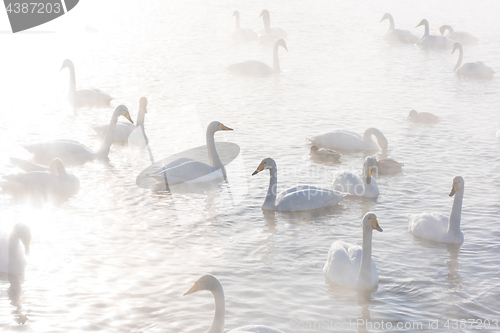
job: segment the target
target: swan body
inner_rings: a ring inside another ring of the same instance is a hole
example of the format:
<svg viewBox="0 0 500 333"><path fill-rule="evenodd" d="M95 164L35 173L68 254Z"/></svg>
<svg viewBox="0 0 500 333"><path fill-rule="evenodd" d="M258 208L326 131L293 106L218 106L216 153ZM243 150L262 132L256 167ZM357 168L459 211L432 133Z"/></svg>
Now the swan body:
<svg viewBox="0 0 500 333"><path fill-rule="evenodd" d="M118 122L116 125L114 134L113 138L113 142L127 143L130 135L136 128L141 127L144 133L144 123L145 115L147 112L147 106L148 102L146 97L141 97L139 104L139 110L136 124L129 123L123 122ZM91 127L100 139L104 139L106 135L109 125L108 124ZM146 144L150 143L149 142L148 138L144 135L144 139Z"/></svg>
<svg viewBox="0 0 500 333"><path fill-rule="evenodd" d="M132 123L133 123L128 110L126 106L120 104L114 111L104 140L101 145L100 149L96 152L94 152L79 142L72 140L58 140L24 146L26 149L33 154L35 160L39 161L43 164L47 164L55 158L60 158L64 163L77 164L82 164L88 161L96 159L107 159L113 139L115 129L119 116L123 116Z"/></svg>
<svg viewBox="0 0 500 333"><path fill-rule="evenodd" d="M51 163L48 171L33 171L22 173L3 176L4 182L0 183L3 188L12 191L26 193L59 193L74 194L78 192L80 187L79 179L75 176L66 172L64 165L60 159L56 158Z"/></svg>
<svg viewBox="0 0 500 333"><path fill-rule="evenodd" d="M453 47L452 54L458 49L459 51L459 57L454 69L457 75L471 78L484 79L488 79L492 78L495 71L486 65L482 62L470 62L462 64L463 58L463 48L461 44L457 42L455 42Z"/></svg>
<svg viewBox="0 0 500 333"><path fill-rule="evenodd" d="M439 35L429 35L429 24L427 20L423 19L417 26L425 25L425 30L424 35L415 43L423 48L432 49L451 49L453 45L453 41L445 36Z"/></svg>
<svg viewBox="0 0 500 333"><path fill-rule="evenodd" d="M377 159L376 162L376 168L377 176L382 175L393 175L398 173L402 171L403 163L400 163L392 159L386 158L388 159Z"/></svg>
<svg viewBox="0 0 500 333"><path fill-rule="evenodd" d="M287 33L283 29L276 27L271 28L270 23L270 15L268 10L264 9L261 13L259 17L263 17L264 29L260 31L259 44L266 46L273 46L276 41L280 39L286 39Z"/></svg>
<svg viewBox="0 0 500 333"><path fill-rule="evenodd" d="M317 209L336 205L343 199L345 195L336 191L316 187L307 185L293 187L282 192L277 195L277 167L275 161L270 158L264 158L252 175L254 175L266 169L270 169L270 182L266 198L262 206L262 210L283 211L303 211Z"/></svg>
<svg viewBox="0 0 500 333"><path fill-rule="evenodd" d="M438 122L439 122L439 117L427 112L418 112L415 110L411 110L407 118L410 122L416 123L429 124L434 124Z"/></svg>
<svg viewBox="0 0 500 333"><path fill-rule="evenodd" d="M260 77L267 76L280 73L280 67L278 55L278 47L281 46L288 51L285 41L282 39L280 39L275 42L274 46L273 57L273 68L264 63L257 61L251 60L240 63L234 64L229 66L228 69L233 75L245 76L250 77Z"/></svg>
<svg viewBox="0 0 500 333"><path fill-rule="evenodd" d="M225 324L225 300L223 288L219 280L214 276L210 274L205 274L194 283L194 284L184 295L188 295L198 291L207 290L213 294L215 301L215 313L212 325L206 333L223 333ZM271 327L260 325L250 325L227 331L227 333L244 333L248 332L259 333L284 333L281 331Z"/></svg>
<svg viewBox="0 0 500 333"><path fill-rule="evenodd" d="M309 139L311 142L319 147L336 150L356 152L357 151L375 151L381 149L386 152L388 146L388 142L384 135L376 128L368 128L365 132L363 136L353 132L341 130L336 130L320 135L315 136ZM372 135L374 135L377 139L377 143L373 142Z"/></svg>
<svg viewBox="0 0 500 333"><path fill-rule="evenodd" d="M8 274L12 274L16 275L23 274L27 263L26 255L29 255L31 239L31 231L29 227L21 223L17 223L10 232L0 232L0 272Z"/></svg>
<svg viewBox="0 0 500 333"><path fill-rule="evenodd" d="M341 156L340 154L334 151L329 149L319 148L318 147L313 145L310 150L310 156L312 160L320 162L323 162L338 163Z"/></svg>
<svg viewBox="0 0 500 333"><path fill-rule="evenodd" d="M217 131L228 130L232 130L221 123L217 121L213 121L208 125L206 133L206 139L210 164L210 165L201 162L186 158L181 158L171 162L153 173L150 176L161 182L167 181L169 186L187 182L203 182L215 180L227 177L225 168L219 157L215 146L214 135Z"/></svg>
<svg viewBox="0 0 500 333"><path fill-rule="evenodd" d="M76 80L74 64L70 59L65 59L60 70L67 68L70 72L70 82L69 89L68 98L72 106L76 108L85 107L109 107L112 97L108 94L98 89L86 89L76 90Z"/></svg>
<svg viewBox="0 0 500 333"><path fill-rule="evenodd" d="M445 35L445 34L448 29L449 33L445 36L448 38L457 42L459 42L463 45L473 45L477 44L478 40L479 39L475 37L469 33L465 32L456 32L451 26L447 25L444 25L439 28L441 35Z"/></svg>
<svg viewBox="0 0 500 333"><path fill-rule="evenodd" d="M380 22L381 22L387 19L389 20L390 24L389 30L384 34L383 38L390 43L395 44L415 44L419 38L411 33L410 31L406 30L399 29L395 29L394 19L390 13L386 13L383 17Z"/></svg>
<svg viewBox="0 0 500 333"><path fill-rule="evenodd" d="M437 213L425 213L410 215L409 218L409 229L415 236L437 242L448 243L454 243L459 244L463 242L463 234L460 229L462 204L464 191L464 181L462 177L456 176L453 180L453 185L449 196L455 196L450 214L448 215Z"/></svg>
<svg viewBox="0 0 500 333"><path fill-rule="evenodd" d="M363 241L362 246L341 241L337 241L332 244L328 253L327 260L323 267L323 271L328 280L341 286L352 289L367 290L371 290L377 286L379 279L377 269L371 255L372 251L372 230L383 231L379 225L376 215L372 213L366 213L362 220L363 230Z"/></svg>
<svg viewBox="0 0 500 333"><path fill-rule="evenodd" d="M232 34L231 36L235 42L253 42L258 40L258 35L252 30L248 28L240 28L240 16L238 11L234 11L233 15L231 16L235 17L235 30Z"/></svg>
<svg viewBox="0 0 500 333"><path fill-rule="evenodd" d="M362 172L358 174L345 171L340 173L334 178L333 185L334 189L342 192L361 197L372 198L378 197L379 191L376 181L372 177L373 170L376 168L376 160L372 157L368 157L364 160Z"/></svg>

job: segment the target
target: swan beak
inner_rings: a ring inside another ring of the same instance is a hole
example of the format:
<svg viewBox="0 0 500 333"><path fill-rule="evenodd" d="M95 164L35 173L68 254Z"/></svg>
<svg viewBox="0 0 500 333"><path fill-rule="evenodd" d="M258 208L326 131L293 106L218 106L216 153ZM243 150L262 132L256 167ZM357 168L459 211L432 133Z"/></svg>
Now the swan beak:
<svg viewBox="0 0 500 333"><path fill-rule="evenodd" d="M450 197L454 195L458 188L458 183L454 183L451 191L449 195Z"/></svg>
<svg viewBox="0 0 500 333"><path fill-rule="evenodd" d="M130 116L130 114L127 110L127 112L125 112L125 118L129 120L133 125L134 123Z"/></svg>
<svg viewBox="0 0 500 333"><path fill-rule="evenodd" d="M222 130L231 130L232 132L233 129L226 126L222 124L221 125Z"/></svg>
<svg viewBox="0 0 500 333"><path fill-rule="evenodd" d="M263 170L264 170L264 163L261 163L258 167L252 174L252 176L255 175Z"/></svg>
<svg viewBox="0 0 500 333"><path fill-rule="evenodd" d="M195 292L199 290L198 287L199 289L199 281L196 281L192 287L185 293L184 292L183 296L188 295Z"/></svg>
<svg viewBox="0 0 500 333"><path fill-rule="evenodd" d="M379 220L375 219L370 218L371 222L372 228L380 232L381 232L384 230L379 226L378 221Z"/></svg>
<svg viewBox="0 0 500 333"><path fill-rule="evenodd" d="M371 175L372 173L371 168L368 168L367 171L366 179L366 183L369 184L371 183Z"/></svg>

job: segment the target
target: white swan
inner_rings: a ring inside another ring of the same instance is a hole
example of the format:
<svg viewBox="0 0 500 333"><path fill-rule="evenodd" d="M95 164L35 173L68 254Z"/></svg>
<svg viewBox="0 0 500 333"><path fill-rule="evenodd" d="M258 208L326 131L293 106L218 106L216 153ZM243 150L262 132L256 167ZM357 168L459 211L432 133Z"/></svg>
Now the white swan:
<svg viewBox="0 0 500 333"><path fill-rule="evenodd" d="M266 46L273 46L276 40L281 39L286 39L287 33L283 29L276 27L271 28L270 23L270 15L268 10L264 9L261 13L259 17L263 17L264 29L259 32L260 36L259 37L259 44Z"/></svg>
<svg viewBox="0 0 500 333"><path fill-rule="evenodd" d="M208 125L206 133L206 140L210 165L201 162L186 158L182 158L175 160L149 175L158 181L163 183L166 179L168 185L174 185L189 182L203 182L225 178L227 177L225 167L220 159L215 146L214 135L217 131L228 130L230 131L234 129L229 128L217 121L213 121Z"/></svg>
<svg viewBox="0 0 500 333"><path fill-rule="evenodd" d="M250 42L257 41L258 37L257 33L256 33L252 30L248 28L240 28L240 16L238 11L234 11L232 17L235 17L235 31L231 34L232 39L236 42Z"/></svg>
<svg viewBox="0 0 500 333"><path fill-rule="evenodd" d="M376 176L383 175L393 175L398 173L402 171L403 163L400 163L392 159L386 158L382 159L377 159L376 162L376 167L373 172L376 172Z"/></svg>
<svg viewBox="0 0 500 333"><path fill-rule="evenodd" d="M94 152L79 142L71 140L59 140L29 145L23 147L34 155L34 159L43 164L48 164L55 158L60 158L64 163L77 164L82 164L88 161L96 159L107 159L113 139L115 129L119 116L123 116L133 123L128 110L126 106L120 105L114 110L106 136L100 148L97 152Z"/></svg>
<svg viewBox="0 0 500 333"><path fill-rule="evenodd" d="M339 163L339 160L341 156L340 154L334 151L329 149L319 148L318 147L313 145L310 149L310 158L315 161L320 162Z"/></svg>
<svg viewBox="0 0 500 333"><path fill-rule="evenodd" d="M74 64L70 59L66 59L63 63L61 69L68 68L70 72L70 82L69 89L68 98L72 106L76 108L83 107L109 107L112 97L109 95L98 89L86 89L76 90L76 81Z"/></svg>
<svg viewBox="0 0 500 333"><path fill-rule="evenodd" d="M415 110L411 110L407 118L409 121L414 123L433 124L439 122L439 117L427 112L418 112Z"/></svg>
<svg viewBox="0 0 500 333"><path fill-rule="evenodd" d="M488 79L492 78L495 71L486 65L482 62L470 62L462 64L463 58L463 49L461 44L455 41L453 48L452 55L458 48L459 52L459 57L454 69L458 76L463 76L472 78L483 79Z"/></svg>
<svg viewBox="0 0 500 333"><path fill-rule="evenodd" d="M22 193L57 193L74 194L78 192L80 187L80 180L75 176L66 172L63 162L59 158L55 158L50 164L48 171L31 171L24 173L6 175L3 177L4 181L0 183L0 186L7 190ZM31 162L23 161L27 163Z"/></svg>
<svg viewBox="0 0 500 333"><path fill-rule="evenodd" d="M27 225L21 223L17 223L10 232L0 232L0 271L7 274L22 275L24 272L27 261L25 256L30 254L31 230Z"/></svg>
<svg viewBox="0 0 500 333"><path fill-rule="evenodd" d="M415 43L422 47L430 49L450 49L453 45L453 41L444 36L440 35L429 35L429 24L427 20L423 19L417 26L425 25L425 30L424 35Z"/></svg>
<svg viewBox="0 0 500 333"><path fill-rule="evenodd" d="M409 30L395 29L395 26L393 16L389 13L385 13L383 17L379 23L387 19L389 20L390 24L389 30L384 34L383 38L387 41L394 44L415 44L419 38L411 33Z"/></svg>
<svg viewBox="0 0 500 333"><path fill-rule="evenodd" d="M223 288L219 280L214 276L210 274L205 274L194 283L194 284L184 295L188 295L198 291L207 290L213 294L215 301L215 313L212 325L206 333L223 333L225 324L225 300ZM271 327L260 325L250 325L227 331L227 333L285 333L277 329Z"/></svg>
<svg viewBox="0 0 500 333"><path fill-rule="evenodd" d="M147 107L148 101L146 97L141 97L139 101L139 110L136 124L129 123L125 122L117 122L113 138L113 142L119 142L124 143L128 142L130 134L137 128L141 127L144 134L144 124L145 115L147 112ZM106 135L109 125L107 124L105 125L93 126L92 128L100 139L104 139ZM149 144L148 138L144 135L145 144Z"/></svg>
<svg viewBox="0 0 500 333"><path fill-rule="evenodd" d="M363 230L363 239L362 248L358 245L341 241L337 241L332 244L329 251L327 260L323 267L323 271L328 280L341 286L353 289L366 290L371 290L377 286L379 279L377 269L372 257L372 230L383 231L379 225L375 214L371 213L364 214L362 222Z"/></svg>
<svg viewBox="0 0 500 333"><path fill-rule="evenodd" d="M252 176L266 169L270 169L270 181L268 191L264 202L262 206L262 210L285 211L303 211L317 209L332 206L337 204L343 199L345 195L336 191L305 185L297 186L286 190L277 195L277 167L275 161L271 158L264 158L256 170L252 174Z"/></svg>
<svg viewBox="0 0 500 333"><path fill-rule="evenodd" d="M378 197L379 191L376 181L372 178L372 174L376 166L376 160L372 157L368 157L364 160L362 173L357 174L345 171L338 174L334 179L333 184L333 188L338 191L361 197L374 198Z"/></svg>
<svg viewBox="0 0 500 333"><path fill-rule="evenodd" d="M444 25L439 28L441 35L445 35L445 34L448 29L449 33L445 36L448 38L455 41L459 42L463 45L473 45L477 44L478 40L479 39L469 33L465 32L456 32L451 26L447 25Z"/></svg>
<svg viewBox="0 0 500 333"><path fill-rule="evenodd" d="M462 243L464 238L460 228L462 204L464 191L464 181L462 177L456 176L453 180L453 185L449 196L455 195L450 215L438 213L428 213L414 214L409 216L409 230L415 235L422 238L437 242L448 243Z"/></svg>
<svg viewBox="0 0 500 333"><path fill-rule="evenodd" d="M278 55L278 47L281 46L288 51L285 41L282 39L280 39L275 42L273 53L273 68L262 62L258 61L250 60L240 63L235 64L228 66L228 70L234 75L245 76L260 77L267 76L280 73L280 67Z"/></svg>
<svg viewBox="0 0 500 333"><path fill-rule="evenodd" d="M388 142L384 135L376 128L368 128L364 133L363 137L357 133L341 130L336 130L320 135L315 136L309 139L314 145L329 149L345 151L377 151L379 148L386 152L388 146ZM372 135L376 136L378 145L372 140Z"/></svg>

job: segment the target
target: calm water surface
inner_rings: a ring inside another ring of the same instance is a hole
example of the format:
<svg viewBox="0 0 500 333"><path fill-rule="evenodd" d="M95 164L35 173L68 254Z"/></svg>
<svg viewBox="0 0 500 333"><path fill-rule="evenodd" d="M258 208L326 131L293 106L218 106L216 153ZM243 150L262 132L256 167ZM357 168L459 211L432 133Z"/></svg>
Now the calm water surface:
<svg viewBox="0 0 500 333"><path fill-rule="evenodd" d="M108 163L94 162L68 169L81 179L81 192L67 200L43 202L0 194L1 225L5 227L15 222L26 222L33 230L32 248L19 308L12 305L7 294L8 281L0 281L0 331L5 332L204 332L212 321L214 306L210 292L182 296L202 274L209 272L219 277L226 294L226 329L249 324L265 324L290 332L361 332L390 331L360 326L335 330L335 324L367 319L375 323L422 322L426 330L429 322L438 320L441 332L447 319L500 320L500 203L500 145L494 134L500 127L500 78L487 81L458 80L453 71L458 56L449 52L425 52L414 46L390 47L382 39L389 22L378 23L385 12L393 13L397 26L422 36L424 27L414 28L424 17L430 21L432 34L444 23L480 37L479 45L465 48L464 61L480 60L500 72L500 24L496 16L500 9L496 0L476 3L450 1L418 2L382 1L375 4L323 1L254 1L243 4L235 1L102 2L84 1L60 21L74 19L76 23L66 30L54 23L42 27L50 34L2 34L0 150L0 174L18 173L8 157L30 158L20 145L60 138L75 139L95 149L100 145L90 126L108 122L113 109L73 111L67 102L68 72L58 70L66 57L75 63L78 87L97 87L116 97L111 105L127 104L135 119L141 95L150 99L145 128L155 160L204 144L206 124L217 119L235 131L216 134L216 140L238 143L242 154L229 172L229 182L207 192L167 194L137 187L135 178L150 162L148 151L113 145ZM406 164L401 174L377 179L381 193L377 200L345 199L337 208L308 214L264 213L260 208L268 186L268 172L250 176L263 158L272 156L278 164L280 189L303 183L331 187L333 174L343 169L356 170L362 167L363 154L345 154L340 165L326 166L310 162L308 137L340 128L363 133L368 126L380 129L389 140L388 156ZM384 231L373 236L373 255L380 277L378 288L369 294L346 290L327 284L321 270L332 242L339 240L361 243L361 217L368 211L375 212ZM271 23L288 31L288 52L280 48L281 76L263 79L231 78L224 67L250 58L272 64L272 52L255 44L234 46L230 37L234 27L232 11L240 10L242 27L260 30L263 22L258 17L263 7L271 11ZM462 217L463 245L455 247L424 242L408 233L406 214L430 211L449 213L453 199L448 196L454 175L462 175L466 183ZM414 125L405 120L410 109L431 112L442 118L435 126ZM100 32L90 35L83 31L88 23ZM24 326L16 322L24 315L29 318ZM470 332L469 326L453 331Z"/></svg>

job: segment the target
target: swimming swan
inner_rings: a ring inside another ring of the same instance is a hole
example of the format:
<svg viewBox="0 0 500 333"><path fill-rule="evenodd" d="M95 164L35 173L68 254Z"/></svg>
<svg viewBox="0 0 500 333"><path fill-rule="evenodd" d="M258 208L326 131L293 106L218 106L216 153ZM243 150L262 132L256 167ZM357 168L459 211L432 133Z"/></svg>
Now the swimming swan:
<svg viewBox="0 0 500 333"><path fill-rule="evenodd" d="M473 45L477 44L478 40L479 39L475 37L469 33L465 32L456 32L451 26L447 25L444 25L439 28L441 35L445 35L445 34L448 29L449 33L445 36L448 38L455 41L459 42L463 45Z"/></svg>
<svg viewBox="0 0 500 333"><path fill-rule="evenodd" d="M323 267L323 271L328 280L341 286L353 289L366 290L371 290L377 286L379 279L377 269L372 257L372 230L383 231L379 225L376 215L372 213L368 213L364 215L362 222L363 230L363 239L362 248L358 245L341 241L337 241L332 244L329 250L327 260Z"/></svg>
<svg viewBox="0 0 500 333"><path fill-rule="evenodd" d="M167 181L169 185L175 185L191 181L196 182L204 182L218 179L227 178L225 167L220 159L215 146L214 135L217 131L232 131L233 129L229 128L217 121L213 121L208 125L206 133L206 140L210 165L201 162L186 158L180 158L164 166L149 176L154 178L161 183Z"/></svg>
<svg viewBox="0 0 500 333"><path fill-rule="evenodd" d="M198 291L207 290L213 294L215 301L215 314L212 325L206 333L223 333L225 324L225 300L223 288L219 280L214 276L210 274L206 274L197 280L194 284L184 295L188 295ZM271 327L260 325L250 325L227 331L227 333L285 333L277 329Z"/></svg>
<svg viewBox="0 0 500 333"><path fill-rule="evenodd" d="M333 184L333 188L338 191L361 197L374 198L378 197L379 191L376 181L371 177L376 167L376 161L374 157L368 157L364 160L362 173L358 174L346 171L339 173L334 179Z"/></svg>
<svg viewBox="0 0 500 333"><path fill-rule="evenodd" d="M410 44L415 44L419 38L411 33L409 30L395 29L395 26L393 16L389 13L385 13L383 17L379 23L387 19L389 20L390 24L389 30L384 34L383 38L391 43Z"/></svg>
<svg viewBox="0 0 500 333"><path fill-rule="evenodd" d="M410 122L416 123L429 124L434 124L438 122L439 122L439 117L427 112L418 112L415 110L411 110L407 118Z"/></svg>
<svg viewBox="0 0 500 333"><path fill-rule="evenodd" d="M259 77L267 76L280 73L280 67L278 55L278 47L281 46L288 51L285 41L282 39L280 39L275 42L274 46L273 55L273 68L262 62L253 60L249 60L244 62L235 64L228 66L228 70L234 75L244 76Z"/></svg>
<svg viewBox="0 0 500 333"><path fill-rule="evenodd" d="M245 29L240 28L240 16L238 11L234 11L232 17L235 17L235 30L232 34L231 36L235 42L250 42L257 41L258 37L257 33L256 33L252 30L248 28L243 28Z"/></svg>
<svg viewBox="0 0 500 333"><path fill-rule="evenodd" d="M459 52L459 57L454 69L458 76L463 76L472 78L483 79L488 79L492 78L495 71L486 65L482 62L469 62L462 65L463 57L463 49L461 44L455 41L453 48L452 55L458 48Z"/></svg>
<svg viewBox="0 0 500 333"><path fill-rule="evenodd" d="M355 152L360 151L375 151L381 149L386 152L388 146L388 142L384 135L376 128L368 128L364 133L363 137L357 133L341 130L336 130L320 135L315 136L309 139L313 144L324 148L336 150L349 151ZM378 145L372 140L372 135L376 136Z"/></svg>
<svg viewBox="0 0 500 333"><path fill-rule="evenodd" d="M31 171L23 173L8 175L2 177L5 181L0 184L4 189L21 193L59 193L74 194L78 192L80 187L80 180L75 176L66 172L63 162L59 158L55 158L50 164L48 171ZM31 163L26 161L24 162Z"/></svg>
<svg viewBox="0 0 500 333"><path fill-rule="evenodd" d="M339 163L339 160L341 156L340 154L334 151L329 149L319 148L318 147L313 145L310 149L310 158L315 161L320 162Z"/></svg>
<svg viewBox="0 0 500 333"><path fill-rule="evenodd" d="M21 223L17 223L10 232L0 232L0 272L17 275L23 275L27 261L25 256L30 254L31 230L27 225Z"/></svg>
<svg viewBox="0 0 500 333"><path fill-rule="evenodd" d="M383 158L385 159L376 159L376 167L374 171L376 176L385 175L393 175L398 173L402 171L403 163L400 163L392 159L388 158Z"/></svg>
<svg viewBox="0 0 500 333"><path fill-rule="evenodd" d="M136 128L141 127L144 134L144 123L145 115L147 112L147 107L148 101L146 97L141 97L139 101L139 110L136 124L129 123L123 122L117 122L113 138L113 142L119 142L124 143L128 142L129 136ZM92 128L100 139L104 139L108 129L109 125L106 124L92 127ZM144 135L145 144L149 144L148 138Z"/></svg>
<svg viewBox="0 0 500 333"><path fill-rule="evenodd" d="M271 46L273 42L277 39L286 39L287 33L283 29L276 27L271 28L270 23L270 15L268 10L264 9L261 13L259 17L263 17L264 29L259 32L261 36L259 38L259 42L262 44Z"/></svg>
<svg viewBox="0 0 500 333"><path fill-rule="evenodd" d="M429 24L427 20L423 19L417 26L425 25L425 30L424 35L415 43L422 47L432 49L450 49L454 45L452 40L440 35L429 35Z"/></svg>
<svg viewBox="0 0 500 333"><path fill-rule="evenodd" d="M34 159L43 164L47 164L55 158L59 158L65 163L78 164L82 164L88 161L96 159L107 159L113 139L115 129L119 116L123 116L132 123L133 123L128 110L126 106L120 105L114 110L105 139L102 143L100 149L96 152L94 152L79 142L72 140L58 140L30 145L23 147L34 155Z"/></svg>
<svg viewBox="0 0 500 333"><path fill-rule="evenodd" d="M98 89L86 89L76 90L76 85L75 70L73 62L69 59L65 59L63 63L61 69L68 68L70 72L70 82L69 89L68 98L72 106L76 108L83 107L110 107L111 96Z"/></svg>
<svg viewBox="0 0 500 333"><path fill-rule="evenodd" d="M460 228L462 204L464 191L464 181L462 177L456 176L453 180L453 185L449 196L455 195L450 215L435 213L428 213L414 214L409 216L409 230L416 236L437 242L448 243L462 243L464 238Z"/></svg>
<svg viewBox="0 0 500 333"><path fill-rule="evenodd" d="M345 195L336 191L305 185L297 186L286 190L277 195L277 167L275 161L271 158L264 158L256 170L252 174L252 176L266 169L270 169L270 181L268 191L264 202L262 206L262 210L285 211L303 211L317 209L332 206L337 204L343 199Z"/></svg>

